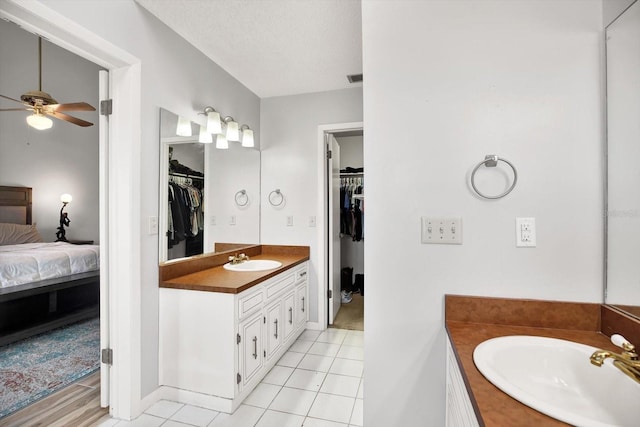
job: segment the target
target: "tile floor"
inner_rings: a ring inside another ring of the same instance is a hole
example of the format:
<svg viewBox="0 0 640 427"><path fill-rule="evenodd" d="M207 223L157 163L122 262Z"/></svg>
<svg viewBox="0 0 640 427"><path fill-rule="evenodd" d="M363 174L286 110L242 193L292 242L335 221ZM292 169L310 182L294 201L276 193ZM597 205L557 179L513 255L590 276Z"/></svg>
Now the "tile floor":
<svg viewBox="0 0 640 427"><path fill-rule="evenodd" d="M131 422L111 420L101 423L101 427L191 427L340 427L363 426L363 332L329 328L325 332L306 330L283 356L234 414L230 415L202 408L164 400L156 403L137 419Z"/></svg>

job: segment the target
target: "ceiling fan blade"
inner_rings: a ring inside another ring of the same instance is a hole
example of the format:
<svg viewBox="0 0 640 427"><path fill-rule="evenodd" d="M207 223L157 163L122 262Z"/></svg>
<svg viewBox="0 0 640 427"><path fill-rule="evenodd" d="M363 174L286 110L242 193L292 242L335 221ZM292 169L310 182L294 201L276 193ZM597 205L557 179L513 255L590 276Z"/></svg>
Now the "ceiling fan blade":
<svg viewBox="0 0 640 427"><path fill-rule="evenodd" d="M2 95L0 95L1 98L4 98L12 101L17 102L24 105L28 105L26 104L22 101L9 97Z"/></svg>
<svg viewBox="0 0 640 427"><path fill-rule="evenodd" d="M0 109L0 111L32 111L31 109L25 108L15 108L11 109Z"/></svg>
<svg viewBox="0 0 640 427"><path fill-rule="evenodd" d="M46 114L58 119L62 120L84 127L92 126L94 124L93 123L59 112L45 112Z"/></svg>
<svg viewBox="0 0 640 427"><path fill-rule="evenodd" d="M84 102L75 102L77 103L54 104L45 106L47 109L53 111L95 111L95 108L89 104Z"/></svg>

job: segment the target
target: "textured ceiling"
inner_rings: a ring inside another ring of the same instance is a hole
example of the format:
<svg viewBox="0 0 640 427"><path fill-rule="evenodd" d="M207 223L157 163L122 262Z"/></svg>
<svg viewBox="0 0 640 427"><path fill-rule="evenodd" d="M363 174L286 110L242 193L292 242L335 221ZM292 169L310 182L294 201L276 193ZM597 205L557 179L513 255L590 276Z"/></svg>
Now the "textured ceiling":
<svg viewBox="0 0 640 427"><path fill-rule="evenodd" d="M267 97L325 91L360 86L348 82L346 75L362 73L361 11L360 0L135 0L141 5L259 96Z"/></svg>

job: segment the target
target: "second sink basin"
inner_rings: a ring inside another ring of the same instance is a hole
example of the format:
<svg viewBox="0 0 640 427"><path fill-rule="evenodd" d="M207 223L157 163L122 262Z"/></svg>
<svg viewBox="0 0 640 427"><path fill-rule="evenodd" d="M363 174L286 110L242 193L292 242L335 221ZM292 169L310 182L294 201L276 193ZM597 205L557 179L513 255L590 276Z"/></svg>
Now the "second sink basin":
<svg viewBox="0 0 640 427"><path fill-rule="evenodd" d="M250 260L248 261L244 261L238 264L234 264L228 263L223 265L223 268L231 271L246 272L251 272L268 270L278 268L283 264L279 261L271 260Z"/></svg>
<svg viewBox="0 0 640 427"><path fill-rule="evenodd" d="M524 404L547 415L575 426L586 427L631 427L640 425L640 385L622 373L607 359L602 367L593 366L588 358L597 348L565 340L532 336L505 336L485 341L477 346L473 355L474 362L480 372L492 383L504 392Z"/></svg>

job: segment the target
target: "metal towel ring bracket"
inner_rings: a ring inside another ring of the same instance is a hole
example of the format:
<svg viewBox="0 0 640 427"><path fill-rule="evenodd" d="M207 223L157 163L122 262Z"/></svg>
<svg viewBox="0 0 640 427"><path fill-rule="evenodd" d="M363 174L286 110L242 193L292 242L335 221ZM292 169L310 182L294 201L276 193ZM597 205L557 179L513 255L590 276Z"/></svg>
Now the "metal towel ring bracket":
<svg viewBox="0 0 640 427"><path fill-rule="evenodd" d="M510 193L514 189L517 182L518 176L517 171L514 165L510 162L504 158L500 158L496 155L486 155L484 160L476 165L472 172L470 181L473 188L476 193L480 196L487 199L498 199L503 197ZM496 167L499 161L501 161L509 165L513 171L514 178L512 184L506 191L499 195L495 196L488 196L484 194L479 191L475 184L475 175L480 166L484 165L487 167Z"/></svg>
<svg viewBox="0 0 640 427"><path fill-rule="evenodd" d="M276 189L269 193L268 199L270 204L275 207L282 205L284 198L283 194L282 194L280 189ZM279 201L278 203L274 203L273 197L272 197L274 194L279 197Z"/></svg>
<svg viewBox="0 0 640 427"><path fill-rule="evenodd" d="M249 198L245 189L238 191L235 195L235 200L236 204L240 207L243 207L247 205L249 201Z"/></svg>

